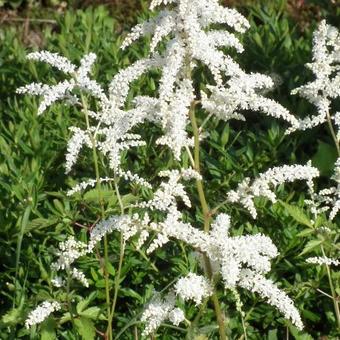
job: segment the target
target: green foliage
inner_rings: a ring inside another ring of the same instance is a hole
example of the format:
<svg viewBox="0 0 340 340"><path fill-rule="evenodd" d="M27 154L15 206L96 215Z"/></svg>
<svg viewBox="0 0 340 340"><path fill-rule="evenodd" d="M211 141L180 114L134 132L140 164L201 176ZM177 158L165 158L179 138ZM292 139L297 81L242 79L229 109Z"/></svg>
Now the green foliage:
<svg viewBox="0 0 340 340"><path fill-rule="evenodd" d="M55 106L43 117L36 117L37 99L15 96L15 89L19 86L43 78L46 83L59 76L57 72L40 65L29 64L24 58L28 48L21 39L20 28L0 28L0 157L0 250L1 254L0 275L0 339L76 339L97 339L105 330L105 316L104 274L98 262L93 259L82 260L80 266L90 279L90 289L94 294L79 286L67 296L58 292L66 305L68 298L74 302L74 328L68 312L57 321L49 317L38 329L26 330L23 325L28 312L43 300L55 298L51 283L52 274L51 265L57 245L68 234L79 234L81 240L86 240L88 230L99 218L98 192L94 189L70 198L64 194L74 183L70 177L65 175L63 165L66 145L69 135L68 127L79 118L79 112L60 105ZM233 229L234 234L263 232L272 238L281 253L269 277L282 283L282 287L294 300L303 317L307 329L300 333L269 306L262 304L250 294L241 292L246 314L244 321L249 339L283 339L288 332L296 340L306 340L324 337L335 340L339 335L335 321L332 301L317 290L330 293L326 270L305 264L306 255L311 253L320 255L322 245L328 253L335 252L337 225L328 223L326 218L318 221L318 226L327 225L331 230L331 234L323 234L312 225L308 213L304 208L301 184L278 188L279 203L272 206L264 199L258 199L259 219L252 222L241 208L227 206L224 211L231 212L237 222ZM209 183L206 196L210 202L217 204L224 200L226 189L232 187L246 176L253 176L271 166L287 163L304 163L311 158L324 175L331 170L328 164L334 158L330 140L322 127L316 133L296 134L288 138L284 136L284 129L272 120L254 114L246 123L233 122L229 124L209 122L210 136L202 147L202 168ZM283 83L273 92L273 97L300 115L308 114L309 106L301 100L289 98L289 91L308 77L300 70L310 55L311 30L315 23L301 34L285 9L285 1L273 1L266 4L253 4L243 9L253 25L244 42L248 46L242 60L246 68L275 73L281 76ZM43 36L43 48L63 54L74 61L86 52L95 51L98 55L97 79L106 84L118 70L148 52L143 42L127 52L120 52L121 28L104 7L66 12L64 16L56 17L57 27L32 26ZM126 249L125 260L122 265L114 328L117 339L132 339L134 332L140 333L139 315L154 290L169 285L173 277L180 277L195 266L189 249L171 244L151 258L131 242ZM123 160L129 167L139 173L147 175L175 162L167 151L161 151L153 143L159 131L151 127L140 133L148 135L149 145ZM244 334L240 315L231 308L235 303L234 297L227 295L222 297L230 338L237 339ZM194 331L195 339L216 339L217 331L213 314L206 313ZM119 260L120 236L114 233L109 245L111 252L109 277L114 286ZM114 190L107 184L102 193L106 211L114 214L119 210ZM132 203L139 196L147 197L148 193L139 188L126 186L123 198L125 203ZM75 171L85 179L91 176L88 158L86 154ZM164 327L160 339L179 339L185 336L182 331ZM131 91L135 94L143 83L146 93L154 90L154 83L143 77ZM194 201L190 218L202 219ZM1 1L0 5L20 6L23 1ZM188 306L186 312L188 316L195 316L194 306ZM339 273L332 273L333 282L339 283ZM336 288L339 297L339 284Z"/></svg>

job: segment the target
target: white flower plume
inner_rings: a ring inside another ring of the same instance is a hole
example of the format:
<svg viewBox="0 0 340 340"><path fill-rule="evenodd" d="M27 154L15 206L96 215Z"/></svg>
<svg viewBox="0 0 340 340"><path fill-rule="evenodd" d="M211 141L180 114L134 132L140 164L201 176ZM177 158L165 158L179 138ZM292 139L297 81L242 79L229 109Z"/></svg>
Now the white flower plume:
<svg viewBox="0 0 340 340"><path fill-rule="evenodd" d="M117 230L123 233L125 240L138 234L143 236L144 243L152 233L156 233L156 238L149 247L148 252L152 251L173 239L181 241L201 252L206 254L211 261L215 264L222 276L226 288L242 287L251 291L257 292L280 311L286 318L290 319L299 329L303 327L298 311L294 306L292 300L271 281L264 277L270 270L270 261L278 255L277 248L269 238L261 234L230 237L230 217L225 214L218 215L209 234L181 221L181 214L173 207L163 222L151 222L148 216L143 218L143 222L138 221L137 214L133 219L127 216L121 217L114 216L107 220L100 223L100 237L94 238L98 240L105 234ZM210 284L195 274L191 274L187 277L181 279L175 286L175 292L185 300L191 299L199 305L203 298L209 296L211 292ZM150 332L156 329L168 316L171 308L159 307L165 303L158 301L156 305L165 312L159 315L158 321L150 328ZM151 308L147 315L152 315L157 309ZM150 316L143 318L150 324ZM251 285L250 280L254 280L255 286Z"/></svg>
<svg viewBox="0 0 340 340"><path fill-rule="evenodd" d="M289 129L286 133L290 133L298 129L305 130L323 124L327 119L327 115L330 115L331 105L332 101L340 96L340 35L338 30L334 26L328 25L324 19L319 25L313 36L313 62L306 65L314 74L315 80L299 87L293 90L291 94L299 94L306 99L316 107L317 111L317 115L312 115L298 121L298 125Z"/></svg>
<svg viewBox="0 0 340 340"><path fill-rule="evenodd" d="M222 51L221 47L233 48L238 52L243 52L243 47L235 33L229 32L225 30L211 29L211 24L226 24L237 33L243 33L249 26L248 21L234 9L225 8L219 5L217 0L202 1L198 0L177 0L175 1L153 1L150 7L165 6L170 7L161 10L155 17L134 27L123 43L122 48L125 48L143 36L151 35L151 54L148 60L138 61L130 67L132 72L137 69L139 75L152 67L161 69L162 75L160 80L157 98L147 97L140 97L135 100L136 108L142 111L148 112L146 119L161 125L164 135L158 139L157 144L166 145L172 150L175 157L179 159L182 149L192 145L191 139L187 137L186 127L189 123L188 116L189 107L194 101L193 91L194 87L189 75L191 70L201 63L207 66L213 76L216 85L208 85L209 93L201 92L201 102L204 109L219 119L228 120L232 118L245 119L241 111L250 110L261 111L268 115L286 120L293 125L297 125L297 120L283 107L273 100L263 96L264 90L270 89L273 85L272 78L259 74L246 74L233 59ZM157 47L164 37L168 37L164 53L157 52ZM146 62L151 67L146 67Z"/></svg>
<svg viewBox="0 0 340 340"><path fill-rule="evenodd" d="M195 305L200 305L204 299L212 295L212 287L208 280L204 277L194 273L190 273L185 277L180 278L175 285L175 291L176 295L180 296L184 300L192 300L197 304Z"/></svg>
<svg viewBox="0 0 340 340"><path fill-rule="evenodd" d="M173 293L169 293L163 300L159 293L155 293L153 297L144 310L141 317L141 321L146 324L142 334L144 336L148 336L156 331L159 326L165 321L168 320L176 326L185 319L184 312L180 309L175 307L175 296Z"/></svg>
<svg viewBox="0 0 340 340"><path fill-rule="evenodd" d="M227 200L232 203L238 203L248 210L254 219L257 217L257 214L254 202L254 197L265 197L275 204L276 200L276 193L272 190L281 184L298 180L306 180L308 183L314 178L319 176L319 170L309 165L284 165L284 166L272 168L261 174L251 183L250 178L245 178L238 186L236 190L230 190L227 194Z"/></svg>
<svg viewBox="0 0 340 340"><path fill-rule="evenodd" d="M308 181L310 199L306 199L305 202L309 207L311 211L315 216L321 213L329 211L329 219L332 221L336 217L340 210L340 159L339 157L335 163L334 173L331 179L335 181L335 185L329 187L321 190L319 192L315 192L314 184L313 181Z"/></svg>
<svg viewBox="0 0 340 340"><path fill-rule="evenodd" d="M27 328L29 328L34 325L38 324L42 322L52 313L61 309L61 305L57 302L56 301L48 302L50 301L45 301L37 307L32 311L29 314L25 322L26 329Z"/></svg>

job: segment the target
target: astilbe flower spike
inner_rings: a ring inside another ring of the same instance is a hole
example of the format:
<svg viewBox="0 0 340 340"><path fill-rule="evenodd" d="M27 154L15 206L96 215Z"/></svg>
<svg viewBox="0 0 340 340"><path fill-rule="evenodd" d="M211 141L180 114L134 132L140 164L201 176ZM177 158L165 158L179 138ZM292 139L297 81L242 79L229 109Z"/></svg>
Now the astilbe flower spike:
<svg viewBox="0 0 340 340"><path fill-rule="evenodd" d="M314 80L293 90L291 94L299 94L316 107L317 115L309 115L302 119L298 119L298 124L289 128L287 134L291 133L296 130L306 130L328 122L329 127L338 152L338 157L340 156L340 116L339 112L332 113L332 102L340 97L340 33L336 28L328 24L323 20L319 25L313 36L312 62L306 65L313 73L315 77ZM333 178L335 185L315 193L313 181L308 181L309 187L310 199L305 201L311 208L312 213L315 215L330 210L329 219L333 220L340 209L340 158L336 160ZM333 126L334 121L335 127Z"/></svg>

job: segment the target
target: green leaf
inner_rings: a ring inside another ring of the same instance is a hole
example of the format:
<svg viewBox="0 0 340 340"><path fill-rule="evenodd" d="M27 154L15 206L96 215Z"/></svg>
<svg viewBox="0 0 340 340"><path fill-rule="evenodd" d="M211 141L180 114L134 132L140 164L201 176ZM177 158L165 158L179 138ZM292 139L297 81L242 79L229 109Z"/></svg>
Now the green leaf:
<svg viewBox="0 0 340 340"><path fill-rule="evenodd" d="M323 240L310 240L305 246L303 250L299 255L303 255L312 251L316 248L325 241Z"/></svg>
<svg viewBox="0 0 340 340"><path fill-rule="evenodd" d="M76 307L77 313L79 314L86 309L91 302L96 298L97 294L96 292L92 292L88 298L83 300L79 301Z"/></svg>
<svg viewBox="0 0 340 340"><path fill-rule="evenodd" d="M41 340L53 340L57 338L56 335L56 330L55 332L56 325L55 321L51 318L47 318L41 325Z"/></svg>
<svg viewBox="0 0 340 340"><path fill-rule="evenodd" d="M313 231L315 230L313 230L309 228L305 229L296 235L299 237L304 237L309 235L315 232Z"/></svg>
<svg viewBox="0 0 340 340"><path fill-rule="evenodd" d="M295 340L313 340L313 337L307 333L303 331L299 331L294 325L290 324L288 326L290 331L293 336Z"/></svg>
<svg viewBox="0 0 340 340"><path fill-rule="evenodd" d="M84 194L84 199L85 201L90 203L93 202L98 202L99 198L99 197L105 202L109 202L111 203L116 202L117 199L114 191L113 190L109 190L101 189L102 190L95 189L91 189Z"/></svg>
<svg viewBox="0 0 340 340"><path fill-rule="evenodd" d="M16 325L21 319L22 311L20 308L16 308L9 311L9 312L4 315L3 315L1 320L4 324L9 326L12 325Z"/></svg>
<svg viewBox="0 0 340 340"><path fill-rule="evenodd" d="M319 141L318 143L318 147L317 151L312 159L312 161L313 165L317 167L320 171L321 175L328 176L332 174L335 161L336 161L337 155L335 147L332 145Z"/></svg>
<svg viewBox="0 0 340 340"><path fill-rule="evenodd" d="M314 228L313 225L308 217L304 212L303 210L296 206L293 206L285 202L281 201L280 200L281 205L285 208L286 213L288 214L298 222L311 228Z"/></svg>
<svg viewBox="0 0 340 340"><path fill-rule="evenodd" d="M76 327L79 334L82 338L84 340L94 340L95 338L95 327L93 322L88 318L81 316L81 317L74 320L75 322Z"/></svg>
<svg viewBox="0 0 340 340"><path fill-rule="evenodd" d="M91 307L79 313L80 315L90 319L94 319L94 320L98 319L99 315L101 311L99 307Z"/></svg>
<svg viewBox="0 0 340 340"><path fill-rule="evenodd" d="M278 339L277 334L277 329L273 329L275 330L270 330L268 331L267 340L276 340Z"/></svg>

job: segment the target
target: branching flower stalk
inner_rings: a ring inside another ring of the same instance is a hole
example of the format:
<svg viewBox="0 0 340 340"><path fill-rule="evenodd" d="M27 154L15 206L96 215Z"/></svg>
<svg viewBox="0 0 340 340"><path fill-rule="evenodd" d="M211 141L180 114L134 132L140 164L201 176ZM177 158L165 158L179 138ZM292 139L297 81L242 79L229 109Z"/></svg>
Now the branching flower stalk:
<svg viewBox="0 0 340 340"><path fill-rule="evenodd" d="M113 336L112 331L112 322L110 306L111 305L110 294L109 272L108 270L109 264L108 241L106 234L103 239L104 255L104 264L103 269L105 284L105 292L107 308L107 313L108 323L107 332L109 340L112 340ZM96 179L96 186L98 193L98 201L100 205L101 211L101 219L105 218L104 204L102 195L99 165L96 146L96 137L90 132L90 138L92 145L92 149L93 161ZM87 101L84 95L85 94L81 94L81 101L85 118L87 130L90 131L90 125L88 107ZM99 127L101 122L99 122L97 127Z"/></svg>
<svg viewBox="0 0 340 340"><path fill-rule="evenodd" d="M199 130L195 115L195 101L191 105L189 113L190 118L194 136L194 161L195 169L199 175L200 173L200 153ZM211 219L210 210L206 200L203 186L203 182L201 178L198 178L196 181L198 193L201 205L204 222L204 231L208 233L210 228L210 223ZM213 303L219 327L219 332L221 340L227 339L225 329L224 316L222 311L220 305L217 294L214 290L211 298ZM209 279L213 281L213 273L211 263L208 257L204 254L203 254L205 266L205 271Z"/></svg>

